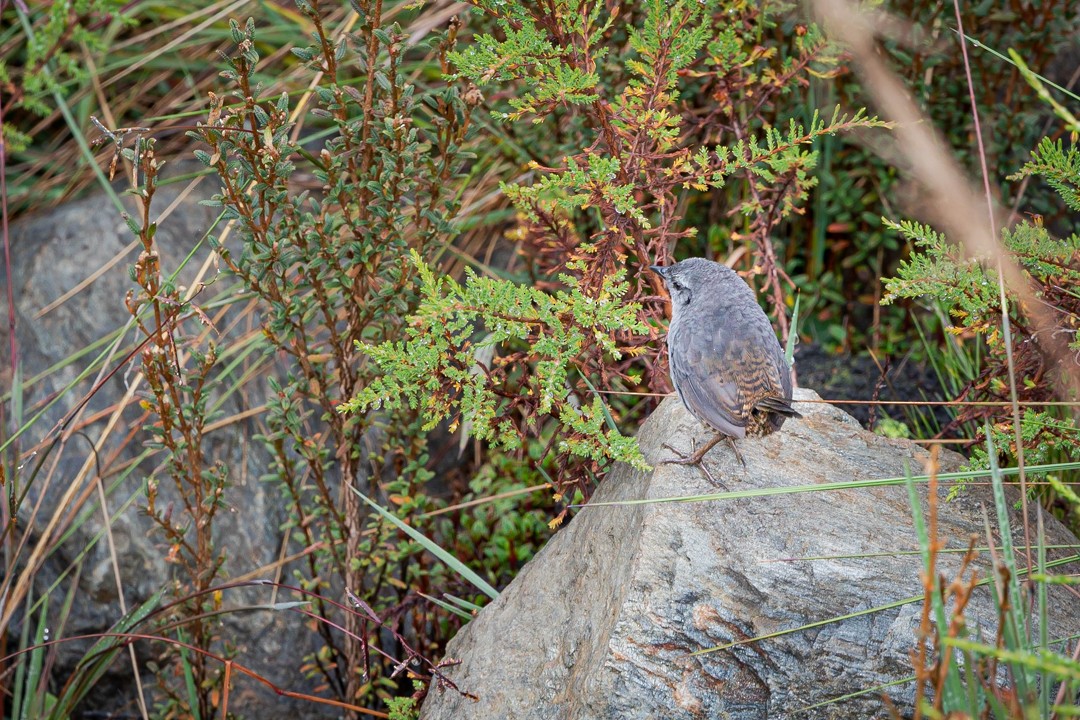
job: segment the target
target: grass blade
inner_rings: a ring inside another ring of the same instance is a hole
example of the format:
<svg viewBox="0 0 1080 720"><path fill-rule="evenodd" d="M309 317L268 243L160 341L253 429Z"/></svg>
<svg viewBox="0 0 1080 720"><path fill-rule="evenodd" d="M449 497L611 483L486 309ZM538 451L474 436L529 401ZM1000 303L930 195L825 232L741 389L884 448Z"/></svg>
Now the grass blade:
<svg viewBox="0 0 1080 720"><path fill-rule="evenodd" d="M351 488L353 492L372 508L382 517L403 531L462 577L471 583L478 589L492 599L497 599L499 594L497 590L476 573L436 543L379 505L355 488Z"/></svg>
<svg viewBox="0 0 1080 720"><path fill-rule="evenodd" d="M798 335L797 332L801 293L796 293L790 326L785 351L785 358L789 366L793 365L794 351Z"/></svg>

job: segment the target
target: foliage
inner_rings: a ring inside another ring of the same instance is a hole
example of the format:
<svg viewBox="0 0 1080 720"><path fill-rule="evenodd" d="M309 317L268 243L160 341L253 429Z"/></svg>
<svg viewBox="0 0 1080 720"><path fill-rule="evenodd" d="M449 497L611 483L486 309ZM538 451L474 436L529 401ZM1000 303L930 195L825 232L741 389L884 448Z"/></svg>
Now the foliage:
<svg viewBox="0 0 1080 720"><path fill-rule="evenodd" d="M1001 331L1001 305L996 271L986 260L966 257L940 233L918 223L903 221L896 223L886 220L885 224L899 232L921 251L900 265L897 277L886 280L887 295L882 302L889 303L898 299L926 297L943 305L958 324L948 330L954 335L971 332L986 343L988 355L977 376L969 378L958 399L991 403L984 406L968 406L957 416L957 423L989 421L995 445L1013 459L1018 451L1008 409L1010 402L1005 336ZM1075 455L1080 448L1080 436L1066 411L1044 404L1056 399L1061 371L1044 350L1030 322L1011 293L1007 297L1018 400L1025 406L1021 426L1025 455L1032 464ZM1074 233L1062 238L1055 237L1038 216L1002 230L1002 246L1025 271L1041 301L1053 314L1059 332L1068 335L1071 349L1080 352L1080 295L1074 289L1080 285L1080 236ZM1017 177L1044 176L1069 207L1076 206L1076 188L1080 181L1077 147L1046 139L1040 144ZM973 467L984 467L988 461L983 450L977 446L971 459Z"/></svg>
<svg viewBox="0 0 1080 720"><path fill-rule="evenodd" d="M1060 60L1073 44L1072 29L1080 18L1080 6L1069 0L1013 4L933 2L891 0L879 6L907 30L882 33L879 46L917 103L969 171L977 177L980 165L972 140L974 128L964 59L952 19L959 11L968 41L968 62L989 168L1017 168L1054 123L1046 104L1025 85L1025 67L1052 75L1062 86L1072 82ZM900 262L916 249L880 223L881 215L918 217L922 203L918 188L907 182L893 162L894 153L904 154L904 148L890 149L887 138L841 135L821 140L820 182L804 214L785 221L778 235L794 239L780 247L783 266L802 291L808 308L805 334L828 348L858 354L869 346L877 356L907 356L917 332L911 313L919 310L907 301L882 307L883 279L895 275ZM1050 189L1034 184L1006 183L1003 173L992 179L994 194L1004 206L1021 206L1044 216L1050 226L1063 219L1063 207ZM804 115L823 105L864 103L865 95L856 74L844 73L833 82L813 81L806 97ZM1011 62L1009 56L1024 58L1020 63Z"/></svg>
<svg viewBox="0 0 1080 720"><path fill-rule="evenodd" d="M46 4L43 9L43 16L35 29L31 27L31 20L22 3L13 3L10 11L17 15L24 32L16 48L0 60L0 82L15 92L5 99L6 111L24 110L39 116L47 116L51 111L53 103L47 96L61 91L63 84L70 81L82 82L90 78L91 72L82 59L81 52L105 50L109 43L97 26L116 20L123 24L131 21L125 14L126 4L120 0L77 0L73 2L58 2ZM18 130L14 124L4 123L4 139L18 150L25 149L32 139Z"/></svg>
<svg viewBox="0 0 1080 720"><path fill-rule="evenodd" d="M205 50L229 42L227 21L204 17L205 3L182 0L166 4L121 4L98 0L74 3L6 3L3 12L9 32L1 60L13 78L9 91L21 96L22 77L55 78L57 95L39 92L34 97L51 111L47 119L4 105L9 171L9 206L16 214L70 197L94 181L91 156L76 145L88 104L101 103L124 124L151 126L159 135L159 157L189 156L183 133L162 130L188 127L201 114L207 89L215 89L217 55ZM769 233L783 296L790 296L786 275L803 291L807 310L804 335L831 348L857 352L868 344L877 354L904 353L914 332L907 305L880 307L881 281L911 249L877 222L898 204L918 205L894 168L870 150L879 140L826 135L815 145L818 183L798 212L780 220ZM859 84L831 47L817 48L822 36L790 2L748 3L723 2L710 27L703 55L680 71L675 99L666 111L682 136L710 145L726 134L749 135L764 127L785 127L791 118L806 126L816 110L863 105ZM1045 114L1037 99L1023 89L1023 70L1005 60L1005 49L1016 48L1034 70L1052 69L1076 22L1077 5L1064 0L1001 8L987 3L961 5L964 27L972 40L971 65L991 162L1012 168L1045 131ZM898 37L886 33L881 44L921 105L962 155L970 161L971 118L967 103L951 101L967 93L954 33L944 31L940 19L954 14L952 3L891 0L881 8L900 17L911 32ZM738 268L759 278L770 273L760 257L762 235L731 221L728 211L767 187L731 182L721 190L697 196L676 191L682 227L700 229L701 238L680 240L679 255L727 254L744 247ZM572 114L557 106L546 122L491 126L485 151L515 163L571 156L592 143L589 107L576 105ZM659 4L620 3L614 18L604 3L579 3L581 24L602 5L601 15L586 28L595 33L611 22L594 53L620 49L593 61L598 102L609 102L627 78L630 35ZM514 33L539 29L540 40L571 59L569 63L541 53L548 76L578 67L573 48L543 35L547 25L518 25L516 3L490 3L467 23L500 44L505 35L495 16L505 19ZM306 17L285 4L259 12L260 38L266 47L285 48L310 32ZM495 65L497 73L483 82L497 113L516 112L510 103L529 91L515 87L523 68ZM266 86L299 94L307 85L300 58L284 56L262 74ZM1058 214L1049 195L1029 186L1023 189L1029 205L1053 222ZM430 3L403 2L386 5L406 20L433 9ZM30 37L42 43L45 73L28 57ZM476 179L514 183L508 169L486 175L476 166ZM474 219L496 236L502 233L494 212ZM416 55L413 66L422 82L433 74ZM776 296L771 278L764 285L775 312ZM998 185L1004 196L1021 190ZM17 151L16 133L29 145ZM73 43L82 28L87 42ZM342 81L355 84L358 72Z"/></svg>
<svg viewBox="0 0 1080 720"><path fill-rule="evenodd" d="M1013 179L1032 176L1041 176L1060 196L1068 208L1074 212L1080 212L1080 152L1077 148L1075 136L1066 152L1062 140L1053 140L1049 138L1043 138L1029 160Z"/></svg>
<svg viewBox="0 0 1080 720"><path fill-rule="evenodd" d="M469 483L468 491L462 494L461 503L467 503L493 498L480 509L461 518L459 527L452 533L449 527L442 527L440 536L452 537L455 556L472 558L501 587L509 583L520 568L537 553L549 535L549 495L539 491L551 487L544 481L542 468L531 473L511 454L493 451L487 453L486 462L477 469ZM527 493L532 496L537 507L532 508L518 498ZM532 443L528 449L537 456L544 451L542 443Z"/></svg>
<svg viewBox="0 0 1080 720"><path fill-rule="evenodd" d="M419 710L418 701L412 697L389 698L387 704L390 720L414 720L419 717Z"/></svg>
<svg viewBox="0 0 1080 720"><path fill-rule="evenodd" d="M226 555L215 541L214 524L218 512L227 506L228 472L223 463L212 463L204 456L204 429L214 418L207 408L217 354L213 343L203 352L189 340L209 319L177 286L163 278L158 250L153 241L157 229L150 212L159 164L155 157L153 141L139 138L135 148L123 151L141 170L144 183L136 192L142 213L138 221L127 217L129 227L137 236L143 248L131 272L140 292L128 291L127 306L147 341L140 355L149 393L142 403L153 419L147 426L151 436L150 446L165 450L165 470L182 510L174 515L172 501L164 509L158 505L158 477L147 479L146 511L170 545L166 561L181 566L172 593L181 600L176 613L183 621L178 637L201 651L175 658L192 680L190 690L184 694L167 687L168 700L160 709L163 717L213 717L215 695L222 690L222 670L209 665L206 654L220 639L216 614L221 596L207 592L219 581ZM178 358L189 351L192 355L192 365L182 374Z"/></svg>
<svg viewBox="0 0 1080 720"><path fill-rule="evenodd" d="M911 508L924 563L921 576L924 587L923 610L913 657L915 676L915 718L959 717L1010 720L1017 718L1050 718L1075 712L1075 688L1080 681L1080 665L1068 653L1068 642L1050 636L1054 605L1051 593L1055 585L1075 585L1075 577L1054 568L1075 561L1075 555L1051 559L1042 520L1029 548L1014 545L1014 536L1028 536L1011 525L1003 475L995 460L998 453L988 429L985 454L992 492L995 528L987 518L985 540L990 550L993 568L988 578L980 578L974 563L979 553L974 535L953 579L947 581L939 556L945 546L938 529L939 498L935 448L931 477L926 496L928 511L924 516L921 498L909 473L907 480ZM997 612L994 643L989 643L967 618L968 603L979 585L989 585ZM1026 555L1026 566L1017 561Z"/></svg>
<svg viewBox="0 0 1080 720"><path fill-rule="evenodd" d="M394 527L363 511L354 495L337 488L358 487L375 496L399 499L395 509L403 518L435 507L423 488L432 479L420 415L411 408L381 415L339 413L338 402L374 380L374 366L357 353L356 343L401 337L406 312L416 304L410 255L429 256L450 237L458 201L451 187L467 154L460 148L470 128L468 109L452 86L418 92L401 71L407 37L398 25L381 27L378 3L358 3L362 34L341 38L326 30L318 5L300 5L313 25L312 44L292 51L321 76L308 117L333 132L315 157L295 137L288 95L264 102L252 79L259 60L253 20L232 30L239 51L224 74L237 105L225 106L226 97L213 96L210 117L193 136L210 146L197 154L222 180L222 192L214 199L241 238L239 253L220 241L215 246L227 266L264 305L266 352L284 351L291 359L281 380L274 379L263 440L275 460L271 476L293 507L287 530L301 547L322 549L307 555L308 571L297 579L306 589L325 594L347 588L378 617L403 618L400 610L410 587L444 583L442 566L425 561L421 546L399 538ZM367 702L396 693L399 664L388 654L372 657L368 647L379 644L381 628L362 613L348 613L341 622L347 634L343 643L334 636L334 605L315 597L325 650L308 658L306 669L321 676L346 703ZM317 193L294 191L292 183L300 162L322 183ZM359 89L347 81L349 52L355 53L363 74ZM431 49L443 59L454 41L452 34L436 37Z"/></svg>
<svg viewBox="0 0 1080 720"><path fill-rule="evenodd" d="M834 135L882 125L860 112L851 80L834 90L833 79L844 76L843 58L794 4L642 0L617 6L593 0L542 3L478 0L469 19L411 45L412 28L388 24L425 11L390 3L355 2L357 23L340 22L337 5L300 3L301 13L271 3L256 28L212 23L169 73L145 41L114 61L124 69L101 71L102 105L120 104L125 122L153 125L156 133L189 120L211 83L221 83L206 48L232 39L239 46L196 139L206 143L198 155L223 190L217 202L229 224L217 243L224 265L262 312L264 367L275 367L262 439L276 460L268 479L290 506L287 550L303 556L295 580L307 592L323 647L301 666L341 700L405 710L402 664L440 684L437 669L421 659L437 656L461 620L446 605L468 610L483 599L403 533L363 511L344 485L357 486L499 587L539 548L549 532L549 479L558 499L583 499L612 459L640 460L626 435L654 404L627 392L669 390L659 342L665 303L645 266L687 255L729 256L749 281L761 287L783 332L794 283L818 300L804 315L829 339L859 345L845 320L868 302L850 289L879 278L905 247L876 228L881 203L896 193L896 173ZM145 401L158 420L158 440L171 459L160 478L202 494L184 522L212 519L228 477L191 454L202 426L179 421L206 412L210 372L229 349L181 345L195 354L181 384L169 381L163 354L149 358L160 379ZM96 77L62 58L86 28L119 6L102 3L48 4L33 23L41 52L32 61L23 42L5 45L6 68L18 88L23 67L43 83L33 97L80 98ZM39 133L24 106L5 118L34 153L18 156L17 177L53 177L68 193L74 144L60 108ZM936 98L957 96L958 69L938 46L907 53L889 42L935 117L966 143L966 108ZM228 574L229 561L210 533L201 553L187 554L182 542L198 535L152 499L151 514L177 545L177 569L191 590L202 572ZM979 86L1001 107L1024 106L1022 120L1000 113L998 156L1038 125L1027 101L995 78L1013 71L982 64ZM197 313L166 281L132 301L161 311L165 329L196 338ZM1031 27L980 7L1002 46L1039 47L1028 59L1038 68L1067 27L1057 22L1036 42L1022 40ZM447 424L478 437L473 453L454 459ZM481 260L477 239L520 253L508 262ZM1047 150L1042 177L1076 178ZM210 594L179 608L180 616L216 607ZM333 604L347 586L360 601L346 614ZM86 56L103 59L106 45L90 32ZM475 271L460 279L450 257L465 257ZM311 40L284 54L301 27ZM365 413L340 413L346 404L373 403ZM63 158L41 171L33 154ZM421 596L464 595L436 606ZM168 25L166 15L144 21L145 29ZM206 624L205 642L219 642L216 625ZM1032 431L1049 420L1032 410ZM145 221L134 228L141 238L154 230ZM209 698L217 676L206 667Z"/></svg>
<svg viewBox="0 0 1080 720"><path fill-rule="evenodd" d="M551 294L506 282L479 277L470 270L464 287L450 278L438 278L414 251L421 282L421 303L406 332L407 340L386 343L366 349L384 374L362 389L353 400L341 406L343 411L397 410L406 404L425 418L422 430L430 430L452 414L456 404L475 437L507 450L520 448L528 427L541 424L530 413L555 416L564 429L559 451L598 461L610 458L645 467L636 445L613 428L605 427L606 410L599 396L584 405L571 393L568 369L590 344L597 344L601 351L616 361L623 354L612 336L618 331L645 332L637 306L621 303L628 287L619 273L611 277L597 298L583 296L576 277L564 276L570 291ZM513 354L500 356L492 365L510 368L506 382L516 384L518 398L492 383L492 369L478 360L477 353L486 347L511 343L518 344ZM487 335L474 347L471 339L482 322ZM520 408L527 401L528 411Z"/></svg>
<svg viewBox="0 0 1080 720"><path fill-rule="evenodd" d="M478 41L453 55L458 72L481 87L510 82L509 111L492 108L492 117L510 120L532 115L532 126L554 123L558 126L557 152L529 163L537 178L531 183L507 183L502 186L521 215L515 236L524 239L541 276L571 270L582 275L584 293L592 295L627 258L639 268L670 259L674 243L695 234L693 226L683 227L679 201L722 186L732 177L745 178L728 210L744 214L757 272L763 272L783 335L787 335L782 269L776 266L771 234L779 221L795 212L815 183L810 174L818 155L807 147L818 137L854 128L881 125L858 114L847 118L837 111L827 123L813 115L802 123L775 110L780 100L813 76L827 76L836 71L837 54L814 25L790 22L792 7L779 2L763 6L683 0L674 4L653 0L619 13L607 13L598 2L568 1L552 4L478 2L500 32L480 35ZM647 277L633 280L628 299L645 303L645 320L657 320L660 309L651 298L661 289ZM517 132L551 148L550 132L518 127ZM608 57L608 49L625 37L631 52L618 60ZM666 385L659 363L647 362L650 385ZM792 32L776 43L765 34L782 23Z"/></svg>
<svg viewBox="0 0 1080 720"><path fill-rule="evenodd" d="M360 391L346 410L410 407L428 413L428 427L451 416L478 438L516 449L526 437L545 437L555 460L553 476L560 493L590 492L592 479L616 459L642 464L632 445L619 432L617 419L595 392L630 388L642 380L655 389L668 387L653 339L663 307L657 303L658 281L641 270L656 262L670 262L673 243L695 231L679 228L678 197L722 187L733 177L744 176L755 190L735 208L753 228L782 327L786 328L785 301L768 233L780 219L797 211L812 186L816 154L808 147L819 137L844 130L882 126L876 119L836 112L827 121L815 115L804 125L791 118L776 126L731 104L702 125L681 111L681 86L738 75L744 88L759 91L758 108L786 93L798 75L836 64L833 51L813 26L800 26L794 53L757 74L747 67L768 61L775 54L751 48L754 30L772 24L780 11L747 11L747 25L739 35L730 29L730 7L717 2L646 2L638 13L607 13L600 3L571 0L546 5L477 2L497 31L477 34L473 43L450 54L457 80L465 79L485 90L496 84L510 84L506 105L488 110L495 120L509 125L530 117L528 128L554 122L565 137L563 153L530 161L533 181L500 184L518 212L518 225L510 235L523 240L536 269L533 288L470 275L463 286L422 271L423 299L409 323L408 340L367 343L366 350L386 374ZM633 52L617 61L608 57L608 48L624 33ZM494 355L490 363L477 359L483 351Z"/></svg>
<svg viewBox="0 0 1080 720"><path fill-rule="evenodd" d="M114 148L93 151L93 115L116 131L120 125L154 131L158 157L171 162L191 158L190 142L183 132L205 113L206 91L216 88L219 57L215 49L227 47L229 40L227 14L199 0L176 0L166 3L127 3L114 0L73 0L65 2L10 2L0 6L0 83L4 87L3 107L8 216L44 211L62 201L78 197L94 186L109 196L119 211L121 204L107 172L101 172ZM281 48L307 33L305 18L284 6L272 6L262 16L261 39ZM294 57L275 71L274 82L291 89L289 71L300 64ZM163 185L177 181L175 176L163 179Z"/></svg>

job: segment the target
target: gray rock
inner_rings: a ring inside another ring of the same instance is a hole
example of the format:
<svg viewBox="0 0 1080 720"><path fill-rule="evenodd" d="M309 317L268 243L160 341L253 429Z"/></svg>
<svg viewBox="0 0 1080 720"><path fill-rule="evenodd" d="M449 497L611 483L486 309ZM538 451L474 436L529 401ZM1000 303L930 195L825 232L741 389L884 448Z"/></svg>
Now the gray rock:
<svg viewBox="0 0 1080 720"><path fill-rule="evenodd" d="M696 468L659 464L649 474L621 466L610 474L588 505L532 560L505 590L452 640L446 655L463 661L446 673L462 690L480 696L476 703L451 690L430 692L421 712L423 720L649 718L782 718L808 706L909 676L922 596L920 555L856 556L918 549L905 487L856 488L687 503L603 506L608 501L661 498L719 492ZM828 405L804 402L818 396L799 389L796 406L806 419L792 420L772 436L738 442L747 467L743 468L723 443L705 458L714 477L736 492L903 476L906 463L919 475L929 454L913 443L882 438L863 431L851 417ZM709 436L676 399L671 397L644 424L638 438L649 463L672 457L664 441L689 451L689 438L705 441ZM988 490L974 486L959 501L940 504L940 535L948 548L966 548L972 533L983 538L981 505L992 507ZM798 718L877 717L884 711L879 692L798 714ZM1080 632L1080 600L1053 588L1054 638ZM979 589L967 611L969 627L992 632L996 615L988 591ZM1046 515L1047 543L1077 542L1057 521ZM910 709L914 691L910 685L888 689L900 710ZM939 569L950 579L959 565L959 554L942 554ZM776 636L695 657L692 652L771 634ZM944 453L944 470L956 467L960 456ZM978 563L980 577L987 577L988 560ZM875 610L916 596L921 600ZM869 611L844 620L829 619Z"/></svg>

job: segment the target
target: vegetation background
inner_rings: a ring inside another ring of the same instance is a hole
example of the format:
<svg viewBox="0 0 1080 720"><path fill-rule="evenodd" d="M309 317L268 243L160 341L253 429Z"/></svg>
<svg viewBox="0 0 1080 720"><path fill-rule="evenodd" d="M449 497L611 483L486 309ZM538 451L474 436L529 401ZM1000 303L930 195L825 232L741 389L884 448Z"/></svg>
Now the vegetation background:
<svg viewBox="0 0 1080 720"><path fill-rule="evenodd" d="M393 2L134 2L85 0L2 6L0 33L4 241L9 222L91 192L134 196L140 212L124 215L133 237L129 310L140 337L116 354L134 364L149 443L138 492L106 502L138 506L156 525L175 571L169 585L125 614L64 678L49 675L56 660L40 629L63 638L64 603L36 602L33 579L67 535L20 522L39 476L25 458L54 449L56 432L32 427L37 407L21 407L29 388L12 338L3 432L3 674L7 717L66 717L77 709L138 634L160 637L166 649L139 704L143 716L229 716L230 673L244 666L221 621L233 572L218 528L222 509L235 510L230 471L204 452L204 438L229 420L214 415L218 399L262 378L272 389L258 417L260 442L272 459L266 478L289 504L289 552L306 557L289 589L305 606L321 648L294 666L315 684L305 698L409 718L428 687L449 684L438 662L446 642L474 610L506 584L617 460L641 464L631 434L669 389L662 347L665 298L645 266L697 255L728 262L756 288L783 341L795 344L799 379L837 401L870 401L859 417L880 432L951 443L982 469L996 462L1052 468L1028 494L1077 527L1075 377L1061 360L1080 350L1080 244L1075 233L1080 165L1076 150L1077 3L882 3L872 18L884 59L970 177L982 177L1000 215L1002 257L1016 264L1025 287L999 285L995 261L973 262L934 209L907 136L867 107L882 107L852 45L822 31L812 6L720 0ZM220 220L206 236L220 263L195 293L159 262L154 195L164 183L211 183ZM216 347L205 330L223 304L261 328L241 346ZM162 485L179 500L175 510L156 501ZM102 480L131 469L105 466ZM161 176L164 159L183 170Z"/></svg>

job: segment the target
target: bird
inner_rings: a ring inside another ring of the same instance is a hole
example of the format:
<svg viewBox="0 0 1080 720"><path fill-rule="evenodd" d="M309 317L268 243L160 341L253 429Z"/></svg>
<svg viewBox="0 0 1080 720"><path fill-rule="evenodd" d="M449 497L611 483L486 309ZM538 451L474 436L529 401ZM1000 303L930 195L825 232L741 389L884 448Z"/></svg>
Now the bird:
<svg viewBox="0 0 1080 720"><path fill-rule="evenodd" d="M721 440L728 439L739 461L746 465L734 441L749 436L763 436L778 430L787 419L802 417L792 406L792 386L790 369L770 321L758 303L753 290L739 275L725 265L701 258L690 258L668 266L653 265L649 268L662 278L671 298L672 313L667 336L671 380L683 404L694 417L718 435L691 456L668 462L701 466L701 458Z"/></svg>

